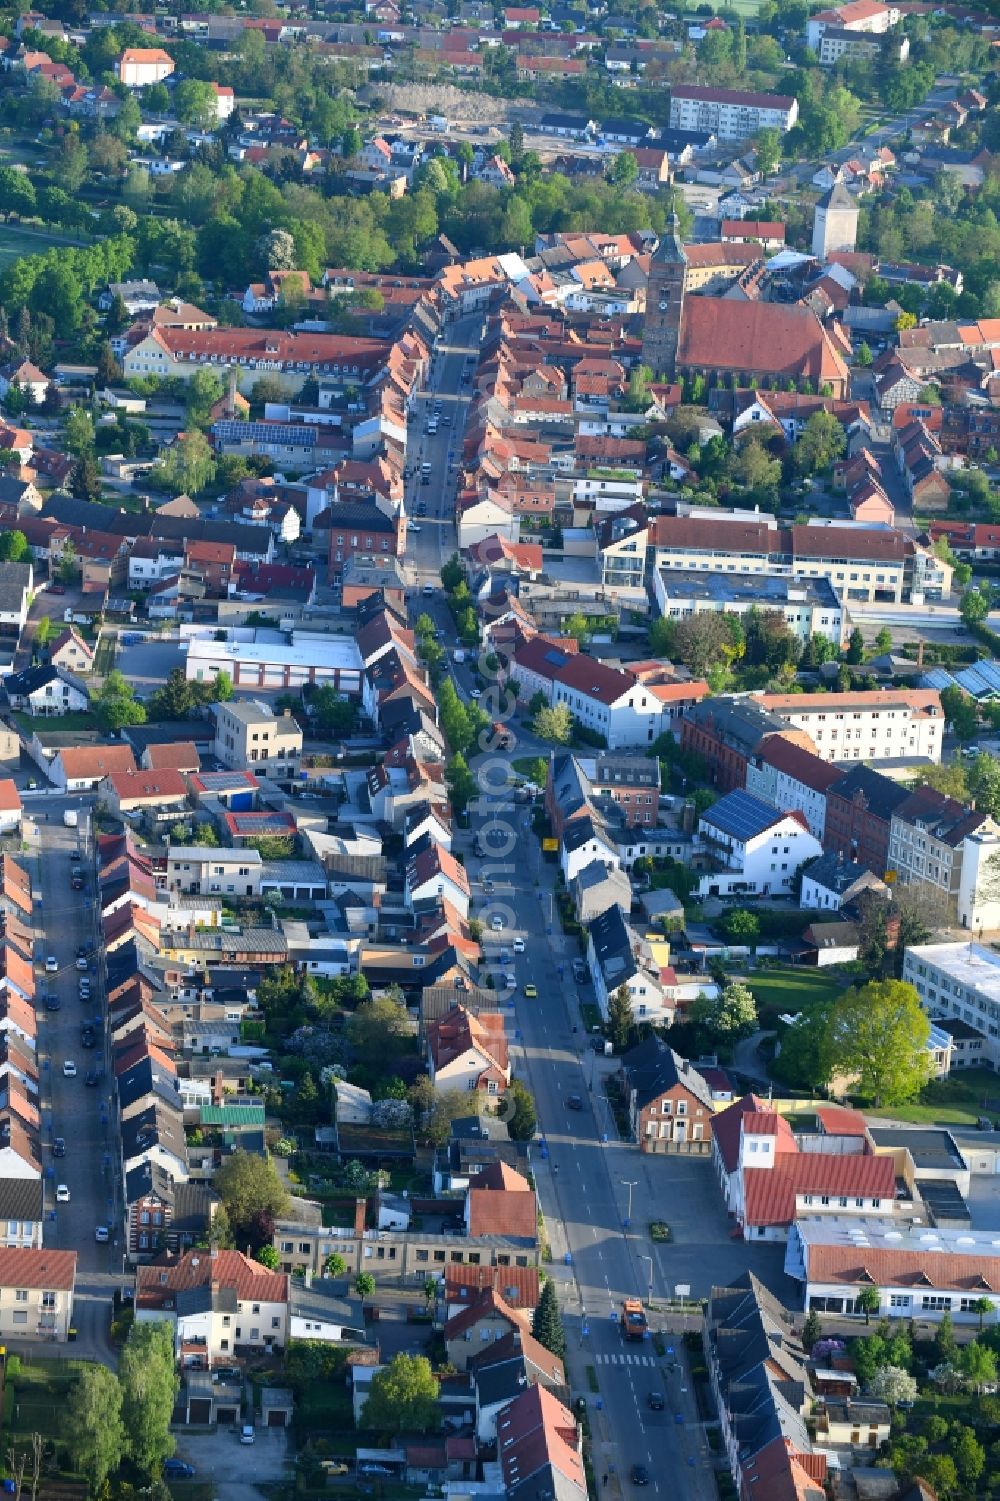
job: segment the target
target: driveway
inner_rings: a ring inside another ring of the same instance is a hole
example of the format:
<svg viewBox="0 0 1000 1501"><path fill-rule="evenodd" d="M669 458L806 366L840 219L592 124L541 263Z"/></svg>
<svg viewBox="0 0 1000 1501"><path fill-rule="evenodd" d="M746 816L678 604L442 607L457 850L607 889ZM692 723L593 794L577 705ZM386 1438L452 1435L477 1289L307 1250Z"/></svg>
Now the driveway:
<svg viewBox="0 0 1000 1501"><path fill-rule="evenodd" d="M222 1426L212 1433L188 1433L184 1430L174 1431L177 1441L176 1456L195 1465L198 1480L212 1480L214 1501L266 1501L255 1483L268 1484L284 1479L291 1462L286 1430L257 1427L254 1446L243 1446L238 1442L239 1426Z"/></svg>

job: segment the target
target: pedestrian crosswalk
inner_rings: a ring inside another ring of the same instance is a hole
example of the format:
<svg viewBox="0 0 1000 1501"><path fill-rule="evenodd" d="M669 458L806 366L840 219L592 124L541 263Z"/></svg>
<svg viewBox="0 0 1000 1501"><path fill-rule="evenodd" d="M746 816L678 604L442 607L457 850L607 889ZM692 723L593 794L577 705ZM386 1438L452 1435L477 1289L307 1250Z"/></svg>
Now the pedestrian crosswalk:
<svg viewBox="0 0 1000 1501"><path fill-rule="evenodd" d="M600 1353L595 1356L596 1364L616 1365L620 1366L629 1365L648 1367L655 1367L658 1363L656 1357L623 1352L621 1353Z"/></svg>

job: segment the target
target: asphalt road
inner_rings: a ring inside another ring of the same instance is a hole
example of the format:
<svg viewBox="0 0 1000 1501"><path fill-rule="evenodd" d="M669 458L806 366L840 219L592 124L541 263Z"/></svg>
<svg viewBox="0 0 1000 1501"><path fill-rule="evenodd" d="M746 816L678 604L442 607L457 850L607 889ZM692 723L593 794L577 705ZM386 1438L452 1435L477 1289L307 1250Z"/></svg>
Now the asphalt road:
<svg viewBox="0 0 1000 1501"><path fill-rule="evenodd" d="M79 999L76 948L94 941L93 856L87 842L87 818L79 797L63 797L51 792L25 798L24 835L35 896L35 955L45 1207L44 1244L78 1252L78 1274L74 1318L79 1340L58 1353L89 1355L108 1361L112 1356L108 1338L112 1289L121 1285L120 1213L115 1213L115 1169L106 1052L106 1026L98 973L91 972L92 999L85 1005ZM83 892L73 892L70 885L71 851L80 849L88 885ZM81 1047L81 1026L85 1020L94 1020L99 1044L92 1050ZM81 809L79 829L65 828L61 817L66 806ZM98 1087L87 1087L84 1077L90 1067L102 1067L106 1072ZM60 1135L66 1142L66 1156L56 1160L52 1154L52 1141ZM107 1245L95 1242L96 1226L109 1225L112 1234ZM69 1203L55 1203L56 1185L65 1183L71 1194ZM57 1011L47 1010L42 996L54 994L61 1004ZM55 974L44 971L45 959L51 955L59 962ZM77 1077L64 1077L64 1061L76 1062Z"/></svg>
<svg viewBox="0 0 1000 1501"><path fill-rule="evenodd" d="M418 582L439 583L439 569L456 548L455 502L465 424L472 388L465 379L467 362L477 353L482 317L478 315L456 321L436 346L427 388L418 395L410 416L407 456L406 512L410 519L406 555ZM428 433L426 428L436 406L441 407L436 433ZM427 484L422 483L422 464L431 464ZM426 516L416 516L416 507L426 505Z"/></svg>
<svg viewBox="0 0 1000 1501"><path fill-rule="evenodd" d="M475 814L463 857L473 879L477 913L485 922L487 955L496 958L492 968L513 971L519 984L508 1000L515 1069L526 1080L536 1100L542 1144L534 1149L535 1180L552 1252L550 1273L559 1288L569 1342L569 1363L574 1393L587 1396L599 1484L606 1472L608 1497L632 1492L631 1465L646 1464L650 1491L678 1494L693 1501L714 1501L716 1493L708 1449L683 1369L670 1373L670 1360L657 1355L652 1341L624 1344L616 1321L623 1296L663 1296L674 1290L645 1231L654 1212L635 1148L618 1140L600 1088L602 1064L586 1045L571 983L571 958L561 932L552 928L551 869L542 867L538 842L529 829L530 811L519 807ZM648 1395L655 1390L666 1395L664 1412L649 1410ZM487 852L482 861L472 853L472 839L481 832ZM488 899L480 882L486 866L496 889ZM600 1393L591 1394L587 1367L593 1367ZM528 980L536 985L538 997L530 1000L522 993ZM580 1095L583 1108L569 1109L569 1095ZM524 939L525 953L513 953L513 939ZM492 929L495 914L505 923L500 933Z"/></svg>

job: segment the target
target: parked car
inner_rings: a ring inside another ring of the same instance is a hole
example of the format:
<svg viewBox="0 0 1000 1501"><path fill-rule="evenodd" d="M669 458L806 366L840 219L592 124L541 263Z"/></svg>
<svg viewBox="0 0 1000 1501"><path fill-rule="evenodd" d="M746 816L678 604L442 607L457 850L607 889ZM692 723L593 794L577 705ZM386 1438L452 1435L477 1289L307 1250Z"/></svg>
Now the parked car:
<svg viewBox="0 0 1000 1501"><path fill-rule="evenodd" d="M255 1430L253 1424L248 1424L241 1427L239 1436L241 1445L252 1445L255 1441Z"/></svg>
<svg viewBox="0 0 1000 1501"><path fill-rule="evenodd" d="M165 1477L173 1479L190 1479L195 1477L196 1473L195 1467L187 1462L175 1457L170 1457L163 1461L163 1472Z"/></svg>

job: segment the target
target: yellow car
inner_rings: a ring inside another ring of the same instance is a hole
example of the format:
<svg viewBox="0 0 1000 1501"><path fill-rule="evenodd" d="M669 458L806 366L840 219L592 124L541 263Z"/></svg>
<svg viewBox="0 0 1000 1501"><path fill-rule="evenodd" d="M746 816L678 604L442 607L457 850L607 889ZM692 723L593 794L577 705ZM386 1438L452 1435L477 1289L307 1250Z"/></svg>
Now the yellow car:
<svg viewBox="0 0 1000 1501"><path fill-rule="evenodd" d="M329 1476L342 1476L350 1473L349 1466L345 1463L341 1461L332 1459L325 1459L320 1462L325 1474Z"/></svg>
<svg viewBox="0 0 1000 1501"><path fill-rule="evenodd" d="M527 983L524 987L524 996L531 999L537 998L537 986L533 983Z"/></svg>

